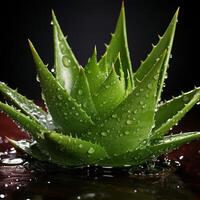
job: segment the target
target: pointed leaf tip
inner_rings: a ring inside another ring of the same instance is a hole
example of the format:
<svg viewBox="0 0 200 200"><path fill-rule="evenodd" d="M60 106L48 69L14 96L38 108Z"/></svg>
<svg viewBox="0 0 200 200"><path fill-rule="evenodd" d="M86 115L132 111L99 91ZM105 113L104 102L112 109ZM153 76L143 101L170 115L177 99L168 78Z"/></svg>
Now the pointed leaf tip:
<svg viewBox="0 0 200 200"><path fill-rule="evenodd" d="M178 16L180 9L180 7L178 7L176 11L176 16Z"/></svg>
<svg viewBox="0 0 200 200"><path fill-rule="evenodd" d="M35 51L35 49L33 45L33 44L30 39L28 39L28 43L31 50L31 51Z"/></svg>
<svg viewBox="0 0 200 200"><path fill-rule="evenodd" d="M51 10L52 16L53 17L55 17L55 13L53 9Z"/></svg>
<svg viewBox="0 0 200 200"><path fill-rule="evenodd" d="M165 49L168 49L167 54L167 56L165 62L165 66L163 69L162 78L161 76L162 81L161 81L163 85L165 75L167 70L171 52L172 47L175 33L176 27L177 18L179 9L178 8L167 28L162 37L161 36L159 41L153 48L146 58L144 62L142 62L140 66L136 72L134 76L134 77L136 81L136 87L138 82L137 80L139 80L141 81L148 72L149 71L150 71L156 61L156 59L158 59Z"/></svg>
<svg viewBox="0 0 200 200"><path fill-rule="evenodd" d="M132 67L129 50L128 45L127 35L126 26L126 20L125 11L123 3L122 4L121 10L120 12L115 29L114 34L113 34L108 46L106 49L106 51L102 57L99 62L99 66L101 67L105 67L106 64L109 72L111 71L111 64L114 63L117 57L119 52L120 52L123 69L125 76L125 83L127 88L128 86L128 82L127 77L129 72L130 76L131 84L131 88L134 88L133 76ZM128 69L128 73L127 71Z"/></svg>
<svg viewBox="0 0 200 200"><path fill-rule="evenodd" d="M36 56L39 57L39 56L33 44L29 38L28 40L29 46L31 50L32 54L38 55Z"/></svg>
<svg viewBox="0 0 200 200"><path fill-rule="evenodd" d="M125 4L124 0L122 0L121 8L121 12L123 12L124 14L125 8Z"/></svg>
<svg viewBox="0 0 200 200"><path fill-rule="evenodd" d="M78 62L69 45L62 31L54 12L52 12L53 27L54 49L54 64L56 73L56 78L62 86L66 89L69 94L79 76L79 70L81 67Z"/></svg>
<svg viewBox="0 0 200 200"><path fill-rule="evenodd" d="M40 67L38 66L43 65L47 66L43 63L43 62L36 50L32 42L28 39L28 41L30 48L34 61L36 65L36 67L39 71L40 69Z"/></svg>
<svg viewBox="0 0 200 200"><path fill-rule="evenodd" d="M90 65L90 62L93 62L93 66L95 62L95 65L97 65L97 48L96 48L96 45L95 45L92 53L92 56L88 59L88 63L86 64L86 67L87 67L87 65ZM89 64L88 64L89 63Z"/></svg>
<svg viewBox="0 0 200 200"><path fill-rule="evenodd" d="M75 99L71 98L67 92L58 82L52 74L44 64L31 43L30 42L31 48L31 50L34 58L39 79L42 90L46 103L46 104L55 124L63 131L68 133L71 132L75 133L85 129L92 124L92 122L91 118L87 114L77 103ZM73 106L74 108L73 112L70 111ZM60 110L64 111L65 112L60 112ZM79 122L82 121L81 123Z"/></svg>
<svg viewBox="0 0 200 200"><path fill-rule="evenodd" d="M96 45L94 46L93 55L97 55L97 49Z"/></svg>

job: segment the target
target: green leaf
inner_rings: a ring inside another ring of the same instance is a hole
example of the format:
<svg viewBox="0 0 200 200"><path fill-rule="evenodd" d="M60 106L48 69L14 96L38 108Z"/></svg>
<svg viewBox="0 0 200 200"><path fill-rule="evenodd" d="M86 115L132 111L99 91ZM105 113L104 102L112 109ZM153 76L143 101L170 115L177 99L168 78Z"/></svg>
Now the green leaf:
<svg viewBox="0 0 200 200"><path fill-rule="evenodd" d="M133 151L145 140L149 140L149 134L151 130L154 123L154 115L156 103L156 96L157 88L158 76L154 76L159 73L164 61L165 57L165 52L161 58L143 80L123 102L111 113L111 116L98 124L86 134L85 133L86 140L89 140L93 142L97 141L99 143L104 146L106 150L109 155L117 154L121 154L129 151Z"/></svg>
<svg viewBox="0 0 200 200"><path fill-rule="evenodd" d="M59 82L67 91L70 94L72 88L76 80L78 79L80 66L66 40L66 39L63 34L53 11L52 12L53 23L54 43L54 55L55 63L56 77Z"/></svg>
<svg viewBox="0 0 200 200"><path fill-rule="evenodd" d="M113 156L112 158L108 159L106 159L100 162L101 165L110 165L117 167L121 167L125 165L138 165L157 157L163 154L168 153L174 150L184 144L196 139L200 139L200 132L186 132L188 133L183 133L167 136L160 140L151 144L145 145L147 146L142 146L135 151L126 153L127 154Z"/></svg>
<svg viewBox="0 0 200 200"><path fill-rule="evenodd" d="M77 103L81 104L84 109L87 113L88 115L93 116L97 113L96 108L95 110L95 105L94 105L90 91L90 90L86 75L85 74L84 69L81 69L80 72L79 77L74 86L72 90L71 95L75 100L76 98Z"/></svg>
<svg viewBox="0 0 200 200"><path fill-rule="evenodd" d="M95 48L92 56L88 61L88 62L85 67L85 74L86 74L90 89L91 94L94 94L99 89L102 84L106 79L108 76L107 70L106 72L104 69L104 67L102 67L100 68L97 62L97 55L96 48Z"/></svg>
<svg viewBox="0 0 200 200"><path fill-rule="evenodd" d="M107 156L106 152L105 152L104 148L99 145L76 138L74 138L70 136L65 136L55 132L46 132L44 134L49 152L52 162L54 162L60 165L67 166L76 166L92 164L97 162L98 160L103 159Z"/></svg>
<svg viewBox="0 0 200 200"><path fill-rule="evenodd" d="M160 39L157 45L155 46L153 46L153 48L151 52L147 57L145 61L141 63L140 67L139 67L134 76L135 83L137 87L137 85L145 76L148 72L153 66L156 61L167 48L167 55L163 67L159 76L159 84L157 98L159 101L161 93L165 77L166 77L166 72L168 65L168 64L170 57L173 41L175 33L176 26L178 14L179 9L178 9L175 14L172 20L164 34L162 38L161 36Z"/></svg>
<svg viewBox="0 0 200 200"><path fill-rule="evenodd" d="M125 85L123 77L120 79L115 70L115 67L113 66L109 76L108 77L104 82L99 89L93 96L93 100L96 108L98 112L98 115L105 117L122 102L125 96ZM120 63L115 63L118 64Z"/></svg>
<svg viewBox="0 0 200 200"><path fill-rule="evenodd" d="M116 62L114 64L114 68L116 72L119 77L120 81L124 84L124 89L125 87L125 80L124 73L123 69L122 64L120 53L119 52Z"/></svg>
<svg viewBox="0 0 200 200"><path fill-rule="evenodd" d="M49 71L42 61L41 59L34 48L31 42L29 42L30 46L36 66L42 90L47 106L52 117L55 125L57 125L60 130L64 133L72 134L74 136L78 135L78 133L87 130L87 128L91 126L93 123L91 119L87 114L81 107L72 97L68 95L67 91L61 86Z"/></svg>
<svg viewBox="0 0 200 200"><path fill-rule="evenodd" d="M32 101L28 99L20 94L15 90L14 90L9 87L4 83L0 82L0 92L16 107L22 112L26 115L33 119L39 123L44 126L48 129L53 130L53 124L52 120L49 115L38 106Z"/></svg>
<svg viewBox="0 0 200 200"><path fill-rule="evenodd" d="M131 77L130 79L131 76L128 70L127 73L127 81L126 92L126 96L127 96L132 92L133 88L132 89Z"/></svg>
<svg viewBox="0 0 200 200"><path fill-rule="evenodd" d="M116 27L115 32L112 36L112 38L109 45L108 45L105 53L99 62L99 66L100 68L105 66L105 63L107 63L107 66L112 66L113 62L114 64L116 60L119 53L120 53L123 69L123 70L125 74L126 82L126 87L129 80L131 83L132 89L134 85L133 80L131 59L130 58L128 46L126 29L126 25L125 12L124 5L122 2L122 6L121 10ZM128 81L128 73L127 73L128 71L130 76ZM111 69L112 68L108 69L111 70Z"/></svg>
<svg viewBox="0 0 200 200"><path fill-rule="evenodd" d="M26 153L32 157L37 159L41 161L46 161L50 158L47 156L41 151L40 150L35 142L31 143L25 140L22 140L16 141L9 138L7 138L7 139L11 145L15 147L18 151L18 149L21 151Z"/></svg>
<svg viewBox="0 0 200 200"><path fill-rule="evenodd" d="M35 140L40 141L42 137L42 131L46 129L46 128L38 123L34 120L33 120L29 117L25 115L19 111L8 105L1 102L0 103L0 110L1 110L7 114L24 129L30 133L33 137Z"/></svg>
<svg viewBox="0 0 200 200"><path fill-rule="evenodd" d="M155 116L155 126L153 130L152 136L152 140L161 137L169 131L174 125L178 123L178 122L196 103L200 101L200 88L195 88L195 89L191 91L174 98L171 100L164 103L159 106Z"/></svg>

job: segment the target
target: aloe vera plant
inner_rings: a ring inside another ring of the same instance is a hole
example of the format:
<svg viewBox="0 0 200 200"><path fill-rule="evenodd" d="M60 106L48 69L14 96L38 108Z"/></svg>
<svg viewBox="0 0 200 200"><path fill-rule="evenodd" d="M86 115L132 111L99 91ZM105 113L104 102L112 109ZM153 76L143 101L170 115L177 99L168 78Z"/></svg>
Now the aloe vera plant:
<svg viewBox="0 0 200 200"><path fill-rule="evenodd" d="M128 48L124 5L123 4L121 10L115 31L105 52L101 59L97 60L96 47L91 57L84 68L79 64L62 32L54 13L52 13L52 20L54 40L54 44L55 72L50 72L39 56L31 42L29 42L42 90L42 96L48 111L44 111L28 99L9 87L4 83L0 82L0 91L5 97L8 103L0 102L0 109L7 114L28 133L32 136L30 140L15 141L8 138L9 142L26 153L35 158L42 161L48 161L62 166L69 167L89 165L110 166L138 165L161 155L169 152L185 143L200 138L200 131L166 135L169 131L194 105L200 101L200 88L196 87L191 91L184 93L168 101L161 102L161 94L168 67L176 26L178 14L178 9L164 33L145 60L141 64L136 72L132 72L132 66Z"/></svg>

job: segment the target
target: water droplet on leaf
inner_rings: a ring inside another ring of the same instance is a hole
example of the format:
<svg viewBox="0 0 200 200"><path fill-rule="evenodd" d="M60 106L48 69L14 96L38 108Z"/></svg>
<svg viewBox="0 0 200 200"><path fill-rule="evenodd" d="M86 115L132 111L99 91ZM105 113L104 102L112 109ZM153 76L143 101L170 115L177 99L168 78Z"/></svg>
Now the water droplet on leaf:
<svg viewBox="0 0 200 200"><path fill-rule="evenodd" d="M95 151L96 150L92 147L90 147L88 151L88 154L93 154Z"/></svg>
<svg viewBox="0 0 200 200"><path fill-rule="evenodd" d="M132 121L131 120L127 120L126 122L128 125L132 124Z"/></svg>
<svg viewBox="0 0 200 200"><path fill-rule="evenodd" d="M63 56L62 60L63 64L65 67L69 67L70 63L70 60L66 57L68 56Z"/></svg>
<svg viewBox="0 0 200 200"><path fill-rule="evenodd" d="M142 101L139 102L141 106L142 105L145 103Z"/></svg>
<svg viewBox="0 0 200 200"><path fill-rule="evenodd" d="M101 132L102 137L103 136L107 136L107 133L105 132Z"/></svg>
<svg viewBox="0 0 200 200"><path fill-rule="evenodd" d="M57 95L57 98L60 100L62 100L62 96L61 95Z"/></svg>
<svg viewBox="0 0 200 200"><path fill-rule="evenodd" d="M130 132L129 131L125 131L125 135L128 135Z"/></svg>
<svg viewBox="0 0 200 200"><path fill-rule="evenodd" d="M159 74L156 74L154 77L155 81L156 80L159 78Z"/></svg>
<svg viewBox="0 0 200 200"><path fill-rule="evenodd" d="M117 114L113 114L112 117L113 118L117 118Z"/></svg>
<svg viewBox="0 0 200 200"><path fill-rule="evenodd" d="M83 92L80 88L80 90L78 90L78 94L81 95L83 94Z"/></svg>
<svg viewBox="0 0 200 200"><path fill-rule="evenodd" d="M151 89L152 88L152 84L150 82L147 87L149 88L147 89Z"/></svg>

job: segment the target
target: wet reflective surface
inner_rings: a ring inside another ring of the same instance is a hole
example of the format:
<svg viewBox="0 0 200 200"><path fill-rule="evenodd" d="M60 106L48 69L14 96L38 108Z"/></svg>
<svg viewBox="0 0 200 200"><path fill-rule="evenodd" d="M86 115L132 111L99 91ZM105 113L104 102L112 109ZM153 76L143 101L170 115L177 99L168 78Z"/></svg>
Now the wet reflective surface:
<svg viewBox="0 0 200 200"><path fill-rule="evenodd" d="M5 135L10 136L21 139L25 137L14 125L9 123L4 126L1 125L7 123L4 119L0 121L0 148L0 199L17 200L60 200L64 199L77 200L81 199L110 200L125 200L142 199L147 200L152 199L173 200L186 199L191 200L195 199L196 200L200 199L200 145L199 141L193 142L192 144L183 146L179 151L176 151L169 155L169 158L174 159L176 164L181 164L178 168L173 166L159 170L156 172L147 174L143 169L132 170L129 168L124 169L96 168L97 167L72 170L66 170L30 160L24 155L17 153L14 148L10 147L6 140ZM7 129L12 129L12 132Z"/></svg>
<svg viewBox="0 0 200 200"><path fill-rule="evenodd" d="M144 169L135 170L128 168L125 169L97 168L98 167L68 170L45 164L32 161L28 161L28 159L22 155L18 155L15 150L12 148L1 154L0 175L0 199L26 200L59 199L69 199L73 200L80 199L100 199L104 200L111 199L127 199L142 199L146 200L151 199L175 200L190 199L198 199L199 196L198 191L200 187L200 174L195 170L196 176L195 178L186 173L187 168L175 168L172 166L168 168L159 170L158 173L154 173L146 175Z"/></svg>

